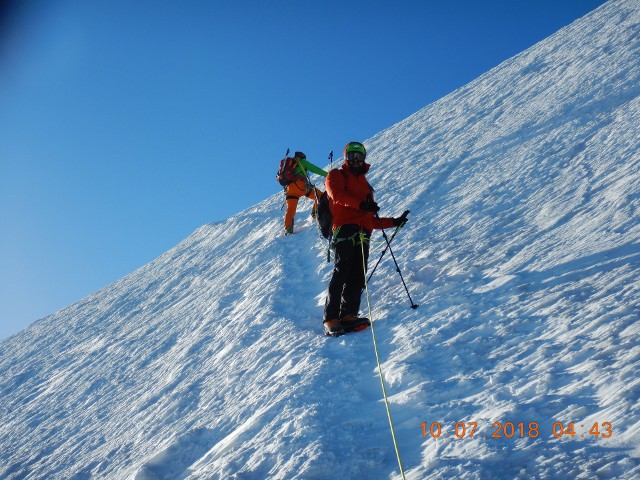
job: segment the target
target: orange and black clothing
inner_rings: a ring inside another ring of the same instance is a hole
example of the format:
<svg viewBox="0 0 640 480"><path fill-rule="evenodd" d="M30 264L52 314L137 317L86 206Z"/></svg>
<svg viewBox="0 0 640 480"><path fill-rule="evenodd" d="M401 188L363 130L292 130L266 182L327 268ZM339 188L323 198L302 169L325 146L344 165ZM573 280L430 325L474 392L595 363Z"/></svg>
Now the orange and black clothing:
<svg viewBox="0 0 640 480"><path fill-rule="evenodd" d="M295 169L296 179L285 187L286 201L286 210L284 220L284 224L285 230L291 231L293 227L295 215L299 198L304 196L314 201L314 212L318 198L323 194L320 190L316 188L310 183L307 172L311 172L326 177L327 172L309 162L305 159L296 157L297 163Z"/></svg>
<svg viewBox="0 0 640 480"><path fill-rule="evenodd" d="M368 201L373 201L374 190L368 182L365 176L371 166L365 163L363 174L353 174L346 161L340 169L335 169L328 173L325 183L330 202L333 219L333 231L345 225L356 225L362 228L370 234L373 229L389 228L394 226L393 218L379 218L371 211L361 210L361 203Z"/></svg>
<svg viewBox="0 0 640 480"><path fill-rule="evenodd" d="M371 166L365 163L361 173L354 173L346 161L340 169L335 169L329 172L325 183L333 217L334 245L334 267L327 293L324 314L324 322L344 318L352 315L358 317L369 252L369 238L373 229L389 228L395 225L393 218L378 218L374 211L365 209L367 202L374 202L374 190L366 179L365 174Z"/></svg>

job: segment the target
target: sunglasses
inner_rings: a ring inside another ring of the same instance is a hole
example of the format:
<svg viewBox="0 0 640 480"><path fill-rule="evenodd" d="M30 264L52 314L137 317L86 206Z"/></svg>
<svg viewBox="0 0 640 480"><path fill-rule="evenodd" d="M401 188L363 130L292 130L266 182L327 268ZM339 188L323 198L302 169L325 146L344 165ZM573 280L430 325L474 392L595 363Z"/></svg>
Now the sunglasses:
<svg viewBox="0 0 640 480"><path fill-rule="evenodd" d="M347 161L350 162L364 163L365 162L366 154L356 151L350 151L352 152L347 152Z"/></svg>

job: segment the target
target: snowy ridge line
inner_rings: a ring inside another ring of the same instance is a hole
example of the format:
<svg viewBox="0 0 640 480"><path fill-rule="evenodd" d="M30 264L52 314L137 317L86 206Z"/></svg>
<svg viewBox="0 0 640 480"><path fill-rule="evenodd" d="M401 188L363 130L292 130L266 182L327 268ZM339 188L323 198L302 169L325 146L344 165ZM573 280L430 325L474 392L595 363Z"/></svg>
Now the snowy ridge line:
<svg viewBox="0 0 640 480"><path fill-rule="evenodd" d="M392 248L419 309L411 310L391 259L384 258L370 284L379 351L407 479L640 478L640 255L640 97L640 1L613 0L474 81L365 142L372 167L369 177L385 217L411 210L409 222L398 234ZM321 316L325 289L332 268L309 215L310 202L301 201L295 235L282 238L281 192L221 223L205 225L157 259L104 289L42 320L0 344L0 477L10 479L81 478L182 479L335 479L397 478L399 473L387 426L370 336L355 334L334 339L322 336ZM459 439L454 428L461 423L467 430ZM430 433L434 423L441 427L440 435ZM383 245L376 233L373 247Z"/></svg>

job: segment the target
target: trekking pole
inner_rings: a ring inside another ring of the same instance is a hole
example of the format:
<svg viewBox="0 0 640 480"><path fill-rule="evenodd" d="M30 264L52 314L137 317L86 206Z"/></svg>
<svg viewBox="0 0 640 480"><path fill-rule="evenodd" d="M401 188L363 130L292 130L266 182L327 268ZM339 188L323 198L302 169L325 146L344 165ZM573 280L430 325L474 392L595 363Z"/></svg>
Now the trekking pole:
<svg viewBox="0 0 640 480"><path fill-rule="evenodd" d="M327 250L327 263L330 263L330 254L331 246L333 238L333 232L332 230L328 239ZM331 150L328 156L328 158L330 161L330 171L333 170L333 150ZM329 195L326 191L326 176L325 178L325 191L324 195Z"/></svg>
<svg viewBox="0 0 640 480"><path fill-rule="evenodd" d="M374 267L370 273L368 278L367 281L368 282L370 281L376 269L389 247L389 244L394 240L395 236L401 227L402 226L398 226L394 231L389 239L388 243L387 244L381 254L379 258ZM407 215L411 212L407 209L402 215L400 218L404 218L406 220Z"/></svg>
<svg viewBox="0 0 640 480"><path fill-rule="evenodd" d="M384 229L381 229L386 242L390 253L392 257L396 267L396 271L398 272L402 282L411 304L411 308L414 309L418 308L418 304L415 304L412 299L399 267L392 249L391 250L390 242L388 238Z"/></svg>

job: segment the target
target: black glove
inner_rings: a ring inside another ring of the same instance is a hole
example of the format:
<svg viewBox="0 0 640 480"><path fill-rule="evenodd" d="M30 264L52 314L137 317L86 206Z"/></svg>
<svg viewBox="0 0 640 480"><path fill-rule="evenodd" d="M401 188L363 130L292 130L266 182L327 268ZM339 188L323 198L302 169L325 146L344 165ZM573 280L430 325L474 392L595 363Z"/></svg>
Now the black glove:
<svg viewBox="0 0 640 480"><path fill-rule="evenodd" d="M372 200L368 200L363 202L360 204L360 209L365 211L377 213L380 209L380 208L376 202Z"/></svg>
<svg viewBox="0 0 640 480"><path fill-rule="evenodd" d="M402 227L407 221L407 215L410 213L407 209L402 215L401 217L393 218L393 223L395 227Z"/></svg>

